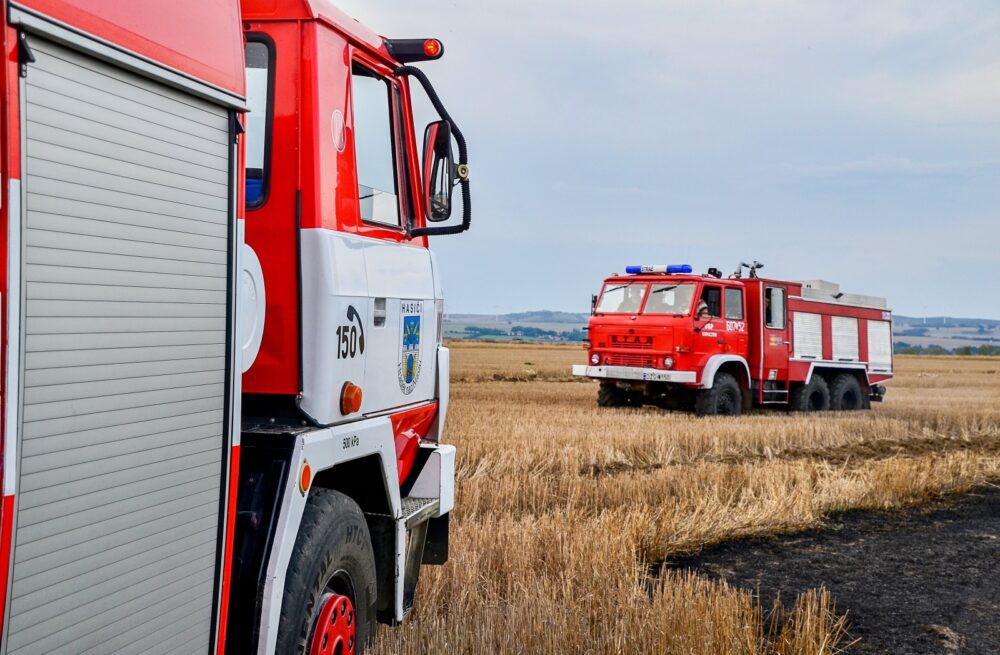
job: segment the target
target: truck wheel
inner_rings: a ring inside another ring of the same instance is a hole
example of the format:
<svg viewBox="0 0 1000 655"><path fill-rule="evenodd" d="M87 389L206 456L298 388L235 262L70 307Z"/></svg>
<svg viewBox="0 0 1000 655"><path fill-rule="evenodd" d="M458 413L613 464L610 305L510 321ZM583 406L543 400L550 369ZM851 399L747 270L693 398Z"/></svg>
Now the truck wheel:
<svg viewBox="0 0 1000 655"><path fill-rule="evenodd" d="M613 407L640 406L642 403L633 395L619 388L613 383L609 384L601 384L598 393L598 405L602 407Z"/></svg>
<svg viewBox="0 0 1000 655"><path fill-rule="evenodd" d="M704 416L718 415L723 416L739 416L742 410L743 399L739 384L733 376L727 373L718 373L715 378L711 389L702 390L698 395L695 402L695 411L697 415Z"/></svg>
<svg viewBox="0 0 1000 655"><path fill-rule="evenodd" d="M830 387L830 404L832 410L853 411L865 409L864 395L860 384L856 376L849 374L841 374L835 377Z"/></svg>
<svg viewBox="0 0 1000 655"><path fill-rule="evenodd" d="M808 384L801 385L794 391L791 404L794 411L809 412L830 410L830 392L825 380L820 374L814 374Z"/></svg>
<svg viewBox="0 0 1000 655"><path fill-rule="evenodd" d="M304 512L286 576L276 648L277 655L359 655L375 629L377 590L375 561L367 522L358 505L346 495L331 490L315 489L310 495Z"/></svg>

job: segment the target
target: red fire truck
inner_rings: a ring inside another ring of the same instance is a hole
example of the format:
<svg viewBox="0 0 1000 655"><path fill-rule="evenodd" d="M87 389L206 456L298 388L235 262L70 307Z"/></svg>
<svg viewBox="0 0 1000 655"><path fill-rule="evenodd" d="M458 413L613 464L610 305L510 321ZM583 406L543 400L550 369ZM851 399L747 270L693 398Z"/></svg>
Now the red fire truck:
<svg viewBox="0 0 1000 655"><path fill-rule="evenodd" d="M743 264L727 280L714 268L704 275L694 275L689 265L627 267L626 274L608 277L595 301L588 329L588 364L573 366L573 375L599 380L598 404L604 406L655 404L673 408L692 408L700 415L737 415L750 406L785 406L797 411L858 410L884 398L884 383L893 377L892 316L884 299L841 292L838 285L823 281L793 282L760 278L757 273L761 263Z"/></svg>
<svg viewBox="0 0 1000 655"><path fill-rule="evenodd" d="M378 622L399 623L411 608L420 565L447 559L448 513L453 506L454 448L442 442L448 396L449 351L441 345L442 285L427 237L461 232L470 226L466 142L416 63L439 59L444 47L436 39L383 39L323 0L20 0L3 3L6 65L0 68L0 218L2 226L2 505L0 509L0 653L182 653L359 653ZM441 116L417 142L410 97L422 92ZM455 186L463 197L461 222L433 225L450 217Z"/></svg>

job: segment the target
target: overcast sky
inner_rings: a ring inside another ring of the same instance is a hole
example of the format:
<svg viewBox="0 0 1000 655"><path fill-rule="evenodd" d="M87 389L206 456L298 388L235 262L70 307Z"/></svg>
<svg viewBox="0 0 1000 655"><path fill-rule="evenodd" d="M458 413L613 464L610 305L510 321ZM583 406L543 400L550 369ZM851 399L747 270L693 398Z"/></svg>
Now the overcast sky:
<svg viewBox="0 0 1000 655"><path fill-rule="evenodd" d="M690 263L700 272L713 265L730 273L739 261L761 260L769 277L836 280L848 292L886 296L897 313L1000 318L1000 2L831 1L701 2L575 0L478 2L435 0L340 0L337 5L381 34L398 37L438 36L447 49L441 62L422 64L469 141L473 186L473 227L469 233L432 241L445 277L446 311L491 313L537 309L588 311L590 297L605 276L632 264Z"/></svg>

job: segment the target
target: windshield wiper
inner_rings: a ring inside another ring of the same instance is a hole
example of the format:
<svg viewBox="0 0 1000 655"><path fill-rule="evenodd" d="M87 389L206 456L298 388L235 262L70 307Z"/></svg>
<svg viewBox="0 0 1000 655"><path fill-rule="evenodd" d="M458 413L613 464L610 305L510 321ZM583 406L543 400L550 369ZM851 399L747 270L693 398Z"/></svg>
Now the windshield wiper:
<svg viewBox="0 0 1000 655"><path fill-rule="evenodd" d="M675 289L679 286L679 284L675 284L675 285L668 286L657 289L651 292L652 293L656 293L663 292Z"/></svg>
<svg viewBox="0 0 1000 655"><path fill-rule="evenodd" d="M606 293L614 291L635 285L637 283L627 283L625 284L610 288L604 290L604 293Z"/></svg>

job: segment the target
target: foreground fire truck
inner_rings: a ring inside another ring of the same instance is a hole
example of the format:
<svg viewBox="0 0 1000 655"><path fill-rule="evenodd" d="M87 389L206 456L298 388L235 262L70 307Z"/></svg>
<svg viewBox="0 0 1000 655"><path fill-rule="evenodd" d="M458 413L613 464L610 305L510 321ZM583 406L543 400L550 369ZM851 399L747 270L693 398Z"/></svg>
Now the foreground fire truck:
<svg viewBox="0 0 1000 655"><path fill-rule="evenodd" d="M281 653L359 653L378 622L398 623L411 607L420 565L447 559L448 513L453 504L454 448L441 442L448 397L449 357L441 344L442 294L427 236L463 232L470 220L465 142L423 74L410 63L440 58L443 44L435 40L384 40L322 0L129 0L24 0L4 4L2 134L3 306L1 607L0 653ZM411 111L411 94L425 92L440 116L417 142ZM464 203L461 223L431 226L450 217L453 187L460 186Z"/></svg>
<svg viewBox="0 0 1000 655"><path fill-rule="evenodd" d="M705 275L693 275L689 265L627 267L627 274L608 277L595 303L588 329L588 365L574 365L572 374L601 381L597 401L602 407L655 404L670 408L694 409L699 415L737 415L750 406L785 406L797 411L858 410L884 398L884 383L893 377L891 314L884 299L841 292L838 285L823 281L791 282L759 278L757 272L762 264L743 265L727 280L714 267Z"/></svg>

